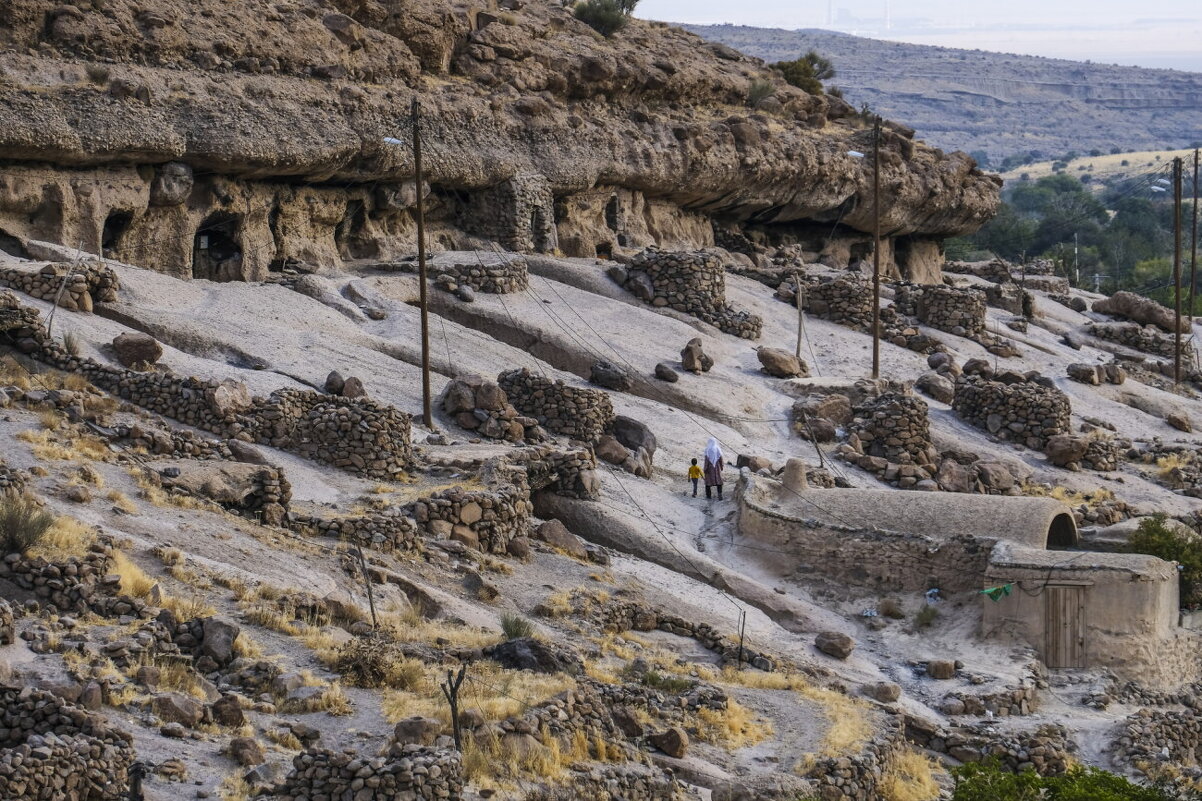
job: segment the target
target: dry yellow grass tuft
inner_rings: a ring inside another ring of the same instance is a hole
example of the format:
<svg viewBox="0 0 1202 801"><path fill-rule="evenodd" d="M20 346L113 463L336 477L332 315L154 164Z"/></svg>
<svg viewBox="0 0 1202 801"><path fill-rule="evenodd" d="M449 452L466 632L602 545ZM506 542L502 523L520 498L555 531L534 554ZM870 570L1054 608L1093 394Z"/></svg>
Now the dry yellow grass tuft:
<svg viewBox="0 0 1202 801"><path fill-rule="evenodd" d="M43 429L50 431L56 431L65 422L64 418L60 413L53 409L49 409L42 411L39 415L39 422Z"/></svg>
<svg viewBox="0 0 1202 801"><path fill-rule="evenodd" d="M31 444L33 455L41 461L68 461L74 458L75 454L70 448L53 439L50 431L36 431L28 430L20 432L16 435L17 439Z"/></svg>
<svg viewBox="0 0 1202 801"><path fill-rule="evenodd" d="M1169 479L1173 470L1185 468L1191 464L1192 460L1191 455L1180 453L1172 453L1157 459L1156 464L1158 477L1163 480Z"/></svg>
<svg viewBox="0 0 1202 801"><path fill-rule="evenodd" d="M1084 504L1090 506L1096 506L1114 499L1114 494L1110 489L1100 488L1087 493L1070 489L1059 485L1049 489L1042 485L1025 482L1020 487L1023 495L1033 497L1049 497L1074 507Z"/></svg>
<svg viewBox="0 0 1202 801"><path fill-rule="evenodd" d="M198 595L192 595L184 598L168 595L164 595L161 601L161 606L172 611L178 620L185 621L212 616L216 614L216 609L207 603L203 597Z"/></svg>
<svg viewBox="0 0 1202 801"><path fill-rule="evenodd" d="M290 729L282 728L269 728L264 731L264 736L280 747L286 750L299 751L304 749L303 743L294 735Z"/></svg>
<svg viewBox="0 0 1202 801"><path fill-rule="evenodd" d="M942 772L941 768L929 758L912 748L896 754L878 787L883 801L934 801L940 797L940 789L935 777L935 772Z"/></svg>
<svg viewBox="0 0 1202 801"><path fill-rule="evenodd" d="M14 386L22 390L27 390L31 388L31 383L27 372L13 356L4 356L0 361L0 383L9 386Z"/></svg>
<svg viewBox="0 0 1202 801"><path fill-rule="evenodd" d="M538 674L527 671L508 671L491 662L483 661L474 664L469 674L461 695L461 708L480 712L487 721L499 721L521 713L575 687L575 680L563 674ZM393 722L416 715L434 718L450 725L449 709L437 684L445 678L445 669L438 666L426 667L426 679L424 684L412 690L388 690L384 692L381 708L387 718Z"/></svg>
<svg viewBox="0 0 1202 801"><path fill-rule="evenodd" d="M111 572L119 576L121 592L128 595L139 598L145 598L157 583L121 551L114 551Z"/></svg>
<svg viewBox="0 0 1202 801"><path fill-rule="evenodd" d="M218 798L222 801L249 801L253 788L246 781L241 773L233 773L225 776L217 790Z"/></svg>
<svg viewBox="0 0 1202 801"><path fill-rule="evenodd" d="M704 708L698 711L695 722L698 740L722 746L734 750L757 744L773 734L774 729L770 722L759 718L732 698L729 698L726 710L716 710Z"/></svg>
<svg viewBox="0 0 1202 801"><path fill-rule="evenodd" d="M113 503L116 508L127 514L135 514L139 510L135 503L123 493L114 489L107 494L106 498Z"/></svg>
<svg viewBox="0 0 1202 801"><path fill-rule="evenodd" d="M34 556L40 556L50 561L55 561L82 556L86 553L95 540L95 531L76 520L65 516L58 516L37 545L30 549L29 553Z"/></svg>
<svg viewBox="0 0 1202 801"><path fill-rule="evenodd" d="M823 754L829 756L838 756L858 752L872 736L873 731L866 704L834 690L807 685L797 690L799 695L819 705L828 721L829 726L823 738Z"/></svg>
<svg viewBox="0 0 1202 801"><path fill-rule="evenodd" d="M409 607L404 609L391 609L378 615L380 630L396 642L415 642L432 643L440 639L446 640L450 646L476 648L497 644L502 638L498 632L437 620L424 619L416 608Z"/></svg>
<svg viewBox="0 0 1202 801"><path fill-rule="evenodd" d="M729 666L722 669L720 676L720 681L753 689L778 690L799 690L808 686L808 682L800 675L781 672L766 672L750 669L739 670L733 667Z"/></svg>

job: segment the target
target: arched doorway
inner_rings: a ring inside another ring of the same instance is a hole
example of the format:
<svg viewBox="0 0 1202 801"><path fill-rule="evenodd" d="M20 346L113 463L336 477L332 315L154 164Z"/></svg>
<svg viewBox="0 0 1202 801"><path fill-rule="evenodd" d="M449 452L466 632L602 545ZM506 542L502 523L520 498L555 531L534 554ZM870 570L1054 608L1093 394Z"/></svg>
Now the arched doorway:
<svg viewBox="0 0 1202 801"><path fill-rule="evenodd" d="M205 219L195 234L192 273L193 278L220 281L244 280L242 247L240 237L241 217L237 215L218 211Z"/></svg>

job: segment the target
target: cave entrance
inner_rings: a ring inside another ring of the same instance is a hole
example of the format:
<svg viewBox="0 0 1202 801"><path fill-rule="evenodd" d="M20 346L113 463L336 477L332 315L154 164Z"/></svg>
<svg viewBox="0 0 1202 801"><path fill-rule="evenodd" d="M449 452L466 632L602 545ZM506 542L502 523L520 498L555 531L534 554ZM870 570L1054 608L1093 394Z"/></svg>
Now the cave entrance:
<svg viewBox="0 0 1202 801"><path fill-rule="evenodd" d="M335 245L340 256L344 259L373 258L379 256L379 248L377 243L367 237L367 211L362 201L353 201L348 204L343 217L335 229Z"/></svg>
<svg viewBox="0 0 1202 801"><path fill-rule="evenodd" d="M600 242L595 245L596 257L601 259L608 260L612 259L612 243L608 242Z"/></svg>
<svg viewBox="0 0 1202 801"><path fill-rule="evenodd" d="M196 231L194 242L192 278L216 281L231 281L244 280L243 265L243 254L240 237L241 216L233 214L221 212L209 216Z"/></svg>
<svg viewBox="0 0 1202 801"><path fill-rule="evenodd" d="M132 212L115 210L109 213L103 225L101 240L101 252L104 257L113 258L121 239L128 230L133 220Z"/></svg>
<svg viewBox="0 0 1202 801"><path fill-rule="evenodd" d="M2 229L0 229L0 251L9 255L24 259L30 258L29 254L20 239L10 234Z"/></svg>

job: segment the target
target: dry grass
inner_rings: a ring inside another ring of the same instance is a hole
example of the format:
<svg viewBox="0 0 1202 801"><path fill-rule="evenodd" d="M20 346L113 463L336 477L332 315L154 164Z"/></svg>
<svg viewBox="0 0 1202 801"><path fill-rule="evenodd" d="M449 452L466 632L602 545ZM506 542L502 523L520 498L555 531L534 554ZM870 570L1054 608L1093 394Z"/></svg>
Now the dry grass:
<svg viewBox="0 0 1202 801"><path fill-rule="evenodd" d="M342 686L336 682L327 684L307 673L301 673L306 686L318 686L324 689L322 693L304 701L285 702L282 707L282 711L289 713L309 713L324 711L333 716L348 716L353 714L353 707L350 700Z"/></svg>
<svg viewBox="0 0 1202 801"><path fill-rule="evenodd" d="M378 616L380 629L388 636L398 642L410 642L433 643L441 639L451 646L458 647L478 648L496 644L502 640L501 634L490 630L455 624L445 621L424 619L416 608L409 607L401 610L392 609L384 612Z"/></svg>
<svg viewBox="0 0 1202 801"><path fill-rule="evenodd" d="M43 410L39 415L39 423L45 431L56 431L64 424L65 419L57 410L51 409Z"/></svg>
<svg viewBox="0 0 1202 801"><path fill-rule="evenodd" d="M300 751L304 749L304 745L289 729L283 728L270 728L263 731L266 738L285 750Z"/></svg>
<svg viewBox="0 0 1202 801"><path fill-rule="evenodd" d="M799 691L809 686L807 681L799 675L781 672L766 672L750 669L738 670L731 666L722 669L719 677L722 682L754 689L773 690L795 690Z"/></svg>
<svg viewBox="0 0 1202 801"><path fill-rule="evenodd" d="M563 674L538 674L527 671L505 671L492 662L481 661L473 664L468 672L461 696L460 707L480 712L487 721L499 721L524 712L531 707L536 706L563 692L576 688L576 681ZM392 723L416 714L440 720L447 725L451 723L449 708L438 686L439 682L445 680L445 668L428 665L425 669L426 679L420 690L386 690L380 707L383 712Z"/></svg>
<svg viewBox="0 0 1202 801"><path fill-rule="evenodd" d="M110 572L120 577L120 588L122 593L138 598L145 598L157 583L121 551L114 551Z"/></svg>
<svg viewBox="0 0 1202 801"><path fill-rule="evenodd" d="M135 503L123 493L114 489L107 494L106 498L117 508L121 511L127 514L135 514L139 510Z"/></svg>
<svg viewBox="0 0 1202 801"><path fill-rule="evenodd" d="M1082 505L1095 506L1115 499L1114 493L1108 489L1102 488L1085 493L1067 488L1059 485L1049 489L1042 485L1025 482L1020 487L1023 495L1033 497L1049 497L1073 507Z"/></svg>
<svg viewBox="0 0 1202 801"><path fill-rule="evenodd" d="M221 509L216 504L184 494L166 492L148 476L142 468L133 468L130 472L140 490L140 495L156 507L174 507L183 509L204 510L212 510Z"/></svg>
<svg viewBox="0 0 1202 801"><path fill-rule="evenodd" d="M238 657L252 659L262 658L265 652L261 645L244 631L241 631L233 643L233 653Z"/></svg>
<svg viewBox="0 0 1202 801"><path fill-rule="evenodd" d="M872 736L873 730L866 704L837 691L808 685L798 690L799 695L817 704L827 719L829 726L823 738L823 754L827 756L840 756L852 753L857 753Z"/></svg>
<svg viewBox="0 0 1202 801"><path fill-rule="evenodd" d="M80 557L86 554L96 538L95 531L76 520L65 516L58 516L47 530L39 542L28 552L33 556L40 556L50 561L59 561L72 557Z"/></svg>
<svg viewBox="0 0 1202 801"><path fill-rule="evenodd" d="M31 384L28 373L13 356L4 356L0 361L0 383L9 386L14 386L22 390L30 390Z"/></svg>
<svg viewBox="0 0 1202 801"><path fill-rule="evenodd" d="M73 450L53 439L50 431L36 431L29 430L20 432L16 435L17 439L30 443L33 455L40 461L70 461L76 456Z"/></svg>
<svg viewBox="0 0 1202 801"><path fill-rule="evenodd" d="M939 798L940 790L934 774L941 770L931 759L913 749L906 749L894 757L878 788L883 801L933 801Z"/></svg>
<svg viewBox="0 0 1202 801"><path fill-rule="evenodd" d="M695 718L696 731L699 740L734 750L754 745L766 739L774 733L774 729L770 722L757 717L731 697L728 701L726 710L700 709Z"/></svg>
<svg viewBox="0 0 1202 801"><path fill-rule="evenodd" d="M1179 453L1173 453L1157 459L1156 464L1158 477L1163 480L1168 480L1171 476L1173 470L1187 468L1193 462L1191 454Z"/></svg>
<svg viewBox="0 0 1202 801"><path fill-rule="evenodd" d="M152 554L158 558L165 566L175 566L184 563L184 557L182 552L175 548L161 546L157 546L152 550Z"/></svg>
<svg viewBox="0 0 1202 801"><path fill-rule="evenodd" d="M246 782L241 773L233 773L224 777L217 790L218 798L222 801L249 801L253 788Z"/></svg>
<svg viewBox="0 0 1202 801"><path fill-rule="evenodd" d="M206 602L202 596L194 595L184 598L168 595L162 597L161 606L173 612L178 620L185 621L212 616L216 614L217 610Z"/></svg>
<svg viewBox="0 0 1202 801"><path fill-rule="evenodd" d="M184 661L167 659L145 659L136 664L131 666L125 676L132 679L136 676L138 668L145 665L159 668L159 682L158 687L160 691L171 691L189 695L203 702L207 702L208 698L200 682L200 677Z"/></svg>

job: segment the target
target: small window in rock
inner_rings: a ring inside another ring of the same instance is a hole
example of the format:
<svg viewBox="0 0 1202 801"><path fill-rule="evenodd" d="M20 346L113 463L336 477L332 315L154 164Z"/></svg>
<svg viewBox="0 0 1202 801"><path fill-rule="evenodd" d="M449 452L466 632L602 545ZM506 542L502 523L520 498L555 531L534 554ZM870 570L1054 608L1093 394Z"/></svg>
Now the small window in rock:
<svg viewBox="0 0 1202 801"><path fill-rule="evenodd" d="M612 243L608 242L601 242L596 244L595 249L597 258L608 259L612 258Z"/></svg>
<svg viewBox="0 0 1202 801"><path fill-rule="evenodd" d="M194 241L193 267L192 272L194 278L218 281L229 281L244 280L243 257L240 235L240 216L226 213L217 213L207 218L197 230Z"/></svg>
<svg viewBox="0 0 1202 801"><path fill-rule="evenodd" d="M113 257L122 237L127 231L132 221L132 213L125 211L111 211L107 217L103 226L101 243L102 253L105 257Z"/></svg>

